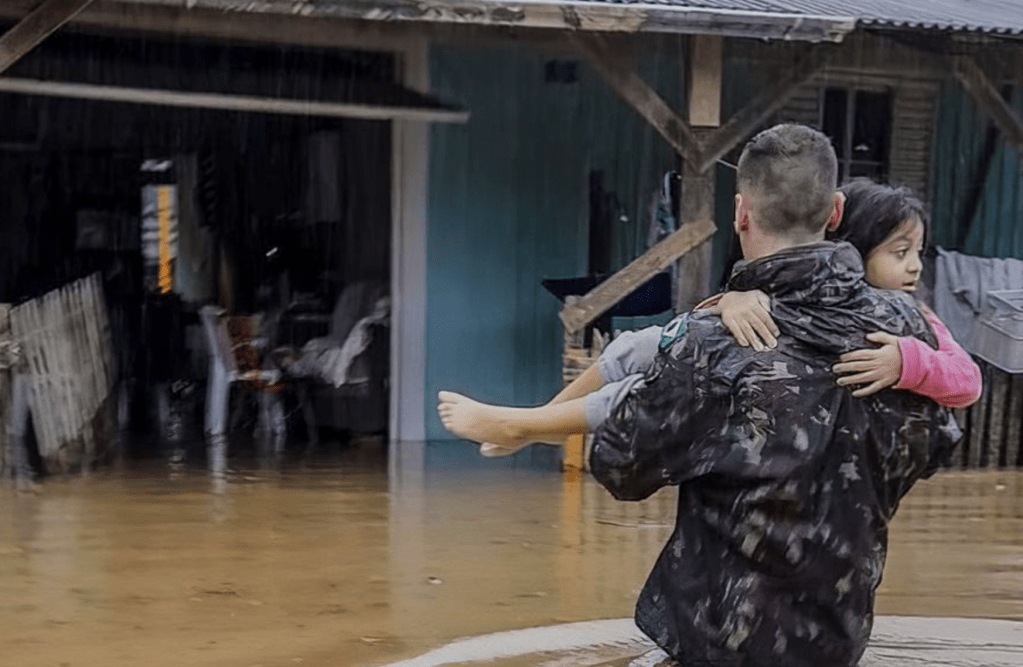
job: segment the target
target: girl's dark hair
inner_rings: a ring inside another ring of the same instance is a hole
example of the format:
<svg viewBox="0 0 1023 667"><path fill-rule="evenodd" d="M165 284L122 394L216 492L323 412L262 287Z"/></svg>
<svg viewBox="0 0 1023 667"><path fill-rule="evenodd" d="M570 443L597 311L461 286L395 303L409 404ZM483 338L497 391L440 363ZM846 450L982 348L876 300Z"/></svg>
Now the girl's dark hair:
<svg viewBox="0 0 1023 667"><path fill-rule="evenodd" d="M919 219L924 227L925 243L927 238L929 222L922 202L906 187L895 188L866 180L855 180L839 188L847 196L842 221L836 232L829 234L829 238L849 242L856 248L864 259L887 238L910 218Z"/></svg>

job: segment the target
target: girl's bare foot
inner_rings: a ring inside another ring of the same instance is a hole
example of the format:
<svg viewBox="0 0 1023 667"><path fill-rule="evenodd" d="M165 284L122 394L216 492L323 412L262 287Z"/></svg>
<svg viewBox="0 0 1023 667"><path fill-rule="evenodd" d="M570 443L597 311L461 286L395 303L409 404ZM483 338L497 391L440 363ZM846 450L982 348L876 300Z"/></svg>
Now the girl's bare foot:
<svg viewBox="0 0 1023 667"><path fill-rule="evenodd" d="M439 395L438 413L445 428L458 437L480 443L488 443L501 447L518 449L527 442L522 430L514 422L514 408L507 408L480 403L457 393L442 391Z"/></svg>

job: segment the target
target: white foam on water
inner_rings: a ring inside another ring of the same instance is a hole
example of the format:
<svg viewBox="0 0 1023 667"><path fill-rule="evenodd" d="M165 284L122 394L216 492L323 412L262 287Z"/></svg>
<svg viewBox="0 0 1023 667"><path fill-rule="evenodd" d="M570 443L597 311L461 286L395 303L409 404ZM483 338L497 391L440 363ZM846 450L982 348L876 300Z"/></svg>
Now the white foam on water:
<svg viewBox="0 0 1023 667"><path fill-rule="evenodd" d="M627 667L659 667L667 657L639 632L631 618L573 623L496 633L461 639L412 659L390 664L384 667L435 667L463 663L475 663L543 654L562 654L561 657L537 662L547 667L585 666L606 663L609 651L621 655L626 651L635 651ZM862 667L902 667L920 664L939 664L949 667L1018 667L1023 664L1023 623L1014 621L956 618L887 616L877 618L870 644L862 663Z"/></svg>
<svg viewBox="0 0 1023 667"><path fill-rule="evenodd" d="M655 649L633 660L629 663L628 667L656 667L663 664L668 658L667 654L663 651L659 649Z"/></svg>
<svg viewBox="0 0 1023 667"><path fill-rule="evenodd" d="M634 644L638 647L649 648L649 641L639 631L631 618L621 619L590 621L502 632L461 639L414 658L390 664L385 667L437 667L444 665L501 659L539 653L567 651Z"/></svg>

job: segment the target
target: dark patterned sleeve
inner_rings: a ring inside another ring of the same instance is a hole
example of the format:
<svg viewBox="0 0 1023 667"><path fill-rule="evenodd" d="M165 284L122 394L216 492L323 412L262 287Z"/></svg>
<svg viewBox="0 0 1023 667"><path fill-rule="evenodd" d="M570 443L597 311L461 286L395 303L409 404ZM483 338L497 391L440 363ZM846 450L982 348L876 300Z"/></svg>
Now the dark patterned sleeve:
<svg viewBox="0 0 1023 667"><path fill-rule="evenodd" d="M723 395L714 400L706 373L709 363L692 335L680 342L678 352L661 353L645 377L634 384L606 421L596 430L590 457L591 471L595 478L619 500L642 500L665 486L675 484L699 473L713 444L706 431L724 423L729 402Z"/></svg>

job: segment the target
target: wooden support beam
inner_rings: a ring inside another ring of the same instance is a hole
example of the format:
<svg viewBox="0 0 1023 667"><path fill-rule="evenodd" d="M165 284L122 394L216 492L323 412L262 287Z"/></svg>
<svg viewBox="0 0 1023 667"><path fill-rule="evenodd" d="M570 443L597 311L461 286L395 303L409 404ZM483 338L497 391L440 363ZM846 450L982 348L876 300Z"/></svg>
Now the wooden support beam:
<svg viewBox="0 0 1023 667"><path fill-rule="evenodd" d="M775 83L749 103L711 136L705 144L698 166L698 172L707 172L726 154L740 142L747 138L779 109L783 106L799 87L811 79L826 65L833 51L824 46L814 46L776 78Z"/></svg>
<svg viewBox="0 0 1023 667"><path fill-rule="evenodd" d="M562 309L560 316L567 332L573 333L590 323L675 260L710 238L716 231L715 225L709 219L684 225L585 295L575 303Z"/></svg>
<svg viewBox="0 0 1023 667"><path fill-rule="evenodd" d="M716 128L721 125L721 108L723 69L723 37L711 35L697 35L692 38L688 61L689 115L688 120L693 128L709 127Z"/></svg>
<svg viewBox="0 0 1023 667"><path fill-rule="evenodd" d="M688 93L688 116L697 138L703 145L721 125L720 106L722 96L723 40L720 36L695 36L690 40L685 77ZM711 269L713 261L712 243L708 240L682 257L678 263L673 305L677 312L687 312L711 293ZM714 220L715 171L699 172L697 161L688 160L683 164L678 216L679 226L702 220Z"/></svg>
<svg viewBox="0 0 1023 667"><path fill-rule="evenodd" d="M44 0L18 23L0 37L0 74L5 71L32 49L89 5L94 0Z"/></svg>
<svg viewBox="0 0 1023 667"><path fill-rule="evenodd" d="M292 44L310 48L357 49L376 51L395 51L403 44L426 35L437 35L439 40L450 36L448 27L440 24L425 25L408 22L362 21L346 20L325 16L310 17L288 13L285 17L275 11L236 11L228 13L221 9L195 5L188 7L183 1L174 6L148 2L135 4L116 0L95 0L91 5L72 19L71 24L82 28L122 31L134 36L145 34L161 34L227 41L244 44L251 43ZM25 15L32 0L0 0L0 19L17 19ZM562 44L563 51L571 50Z"/></svg>
<svg viewBox="0 0 1023 667"><path fill-rule="evenodd" d="M1009 104L1004 100L995 86L971 57L963 56L954 59L954 71L957 78L978 105L994 122L1010 144L1023 156L1023 122Z"/></svg>
<svg viewBox="0 0 1023 667"><path fill-rule="evenodd" d="M712 283L713 245L709 236L708 239L681 257L677 265L677 279L673 305L677 313L687 312L712 293ZM698 173L693 163L687 161L682 167L678 221L681 228L705 220L714 221L715 186L716 174L712 172ZM708 131L701 128L700 133Z"/></svg>
<svg viewBox="0 0 1023 667"><path fill-rule="evenodd" d="M620 96L657 130L671 145L679 155L688 160L700 160L701 148L688 123L679 116L670 106L640 75L635 69L622 64L621 54L616 54L603 37L594 34L569 33L569 39L586 59Z"/></svg>
<svg viewBox="0 0 1023 667"><path fill-rule="evenodd" d="M355 118L374 120L398 120L463 123L469 119L469 112L465 110L421 107L408 107L312 100L303 100L230 94L181 91L48 81L7 77L0 77L0 92L148 105L169 106L318 117Z"/></svg>

